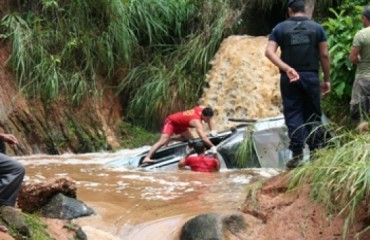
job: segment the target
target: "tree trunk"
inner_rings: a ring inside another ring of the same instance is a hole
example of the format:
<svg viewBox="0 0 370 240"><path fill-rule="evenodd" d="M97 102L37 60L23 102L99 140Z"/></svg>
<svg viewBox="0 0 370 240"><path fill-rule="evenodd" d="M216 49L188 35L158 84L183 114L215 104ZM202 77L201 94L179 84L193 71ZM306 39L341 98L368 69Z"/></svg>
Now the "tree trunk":
<svg viewBox="0 0 370 240"><path fill-rule="evenodd" d="M306 0L305 3L306 9L305 9L307 17L312 18L313 12L315 7L316 1L317 0Z"/></svg>

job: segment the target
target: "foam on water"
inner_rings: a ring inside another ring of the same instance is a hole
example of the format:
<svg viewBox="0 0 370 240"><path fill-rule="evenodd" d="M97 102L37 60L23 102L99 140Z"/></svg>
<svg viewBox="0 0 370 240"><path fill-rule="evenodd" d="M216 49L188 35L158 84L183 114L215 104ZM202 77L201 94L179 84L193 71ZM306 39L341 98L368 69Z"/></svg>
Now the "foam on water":
<svg viewBox="0 0 370 240"><path fill-rule="evenodd" d="M38 165L61 164L75 165L86 164L91 164L102 165L118 159L130 158L148 150L151 147L147 146L144 146L139 148L133 149L125 149L119 150L115 152L102 152L79 154L65 153L57 156L53 155L47 155L43 154L33 155L27 156L15 157L13 158L17 159L25 165Z"/></svg>

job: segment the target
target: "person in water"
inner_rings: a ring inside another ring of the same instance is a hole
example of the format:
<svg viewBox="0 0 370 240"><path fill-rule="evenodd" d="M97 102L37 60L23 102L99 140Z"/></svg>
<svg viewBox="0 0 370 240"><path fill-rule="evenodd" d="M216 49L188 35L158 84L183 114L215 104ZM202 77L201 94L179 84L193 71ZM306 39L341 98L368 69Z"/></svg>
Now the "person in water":
<svg viewBox="0 0 370 240"><path fill-rule="evenodd" d="M204 142L207 146L211 148L211 151L216 151L216 148L206 135L204 131L202 122L206 122L211 133L214 134L212 120L214 113L212 108L208 107L201 106L197 106L192 109L180 112L175 113L168 116L165 120L161 131L161 135L159 140L153 145L143 161L143 163L151 163L155 162L151 158L154 153L161 147L168 144L173 134L181 134L181 140L187 140L193 138L190 128L195 128L199 136Z"/></svg>
<svg viewBox="0 0 370 240"><path fill-rule="evenodd" d="M205 147L204 142L200 141L199 142L195 142L193 145L193 149L194 149L197 155L196 156L188 155L183 159L179 161L178 166L179 169L184 169L186 165L190 167L192 171L203 172L212 172L219 171L220 168L220 164L217 157L217 153L213 153L213 156L206 156L205 153L206 148Z"/></svg>

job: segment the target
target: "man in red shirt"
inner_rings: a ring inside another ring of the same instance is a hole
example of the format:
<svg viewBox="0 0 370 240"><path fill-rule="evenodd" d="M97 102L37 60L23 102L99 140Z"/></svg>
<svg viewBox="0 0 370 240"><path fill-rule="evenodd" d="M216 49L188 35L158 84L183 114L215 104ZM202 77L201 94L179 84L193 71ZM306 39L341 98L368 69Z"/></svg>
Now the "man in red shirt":
<svg viewBox="0 0 370 240"><path fill-rule="evenodd" d="M188 156L180 161L178 164L179 169L182 169L186 166L190 166L191 170L193 171L202 172L212 172L219 171L220 167L220 166L219 162L217 158L217 154L213 154L213 156L206 156L205 153L205 148L204 144L201 140L200 142L196 142L193 147L195 151L197 154L197 156Z"/></svg>
<svg viewBox="0 0 370 240"><path fill-rule="evenodd" d="M208 107L201 106L197 106L192 109L181 112L178 112L170 115L166 118L161 132L161 136L159 140L153 145L145 158L144 157L143 163L150 163L154 162L151 158L155 151L164 145L168 144L173 134L181 134L181 140L185 140L189 139L194 138L192 134L189 130L191 128L195 128L199 136L204 142L208 146L213 150L215 150L215 146L213 144L208 138L204 132L202 122L207 122L210 132L213 128L211 120L214 114L212 108Z"/></svg>

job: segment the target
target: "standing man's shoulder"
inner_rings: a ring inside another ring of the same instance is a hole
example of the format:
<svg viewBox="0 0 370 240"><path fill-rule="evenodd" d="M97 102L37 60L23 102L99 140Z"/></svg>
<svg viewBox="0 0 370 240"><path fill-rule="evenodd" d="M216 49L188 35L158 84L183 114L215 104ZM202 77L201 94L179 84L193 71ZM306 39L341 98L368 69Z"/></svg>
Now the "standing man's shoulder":
<svg viewBox="0 0 370 240"><path fill-rule="evenodd" d="M278 32L280 32L283 28L285 25L289 24L288 20L284 20L286 21L281 22L276 25L275 26L272 30L272 34Z"/></svg>
<svg viewBox="0 0 370 240"><path fill-rule="evenodd" d="M284 21L279 23L272 29L272 30L271 34L268 36L268 40L271 41L275 41L273 42L279 43L281 36L281 34L283 27L286 23L286 21Z"/></svg>
<svg viewBox="0 0 370 240"><path fill-rule="evenodd" d="M362 42L366 41L366 39L369 39L370 39L370 28L364 28L360 30L355 34L355 35L353 39L353 46L358 47L360 47ZM367 40L368 41L370 40Z"/></svg>
<svg viewBox="0 0 370 240"><path fill-rule="evenodd" d="M318 41L321 42L323 42L327 40L327 35L325 31L325 30L322 25L318 23L313 20L307 20L307 22L316 33L317 38L318 36Z"/></svg>

